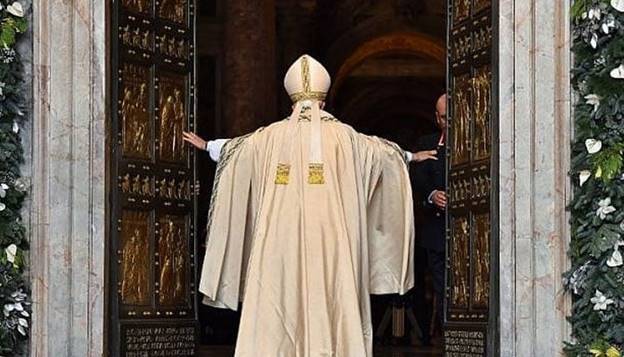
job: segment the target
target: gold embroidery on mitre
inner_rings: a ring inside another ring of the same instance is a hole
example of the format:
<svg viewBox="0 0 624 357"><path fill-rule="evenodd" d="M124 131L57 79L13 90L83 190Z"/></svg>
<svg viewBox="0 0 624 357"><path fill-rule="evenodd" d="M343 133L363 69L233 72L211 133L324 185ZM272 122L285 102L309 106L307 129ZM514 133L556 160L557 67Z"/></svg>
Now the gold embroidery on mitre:
<svg viewBox="0 0 624 357"><path fill-rule="evenodd" d="M314 100L323 101L326 97L327 93L319 91L311 91L309 92L300 92L294 93L290 95L291 100L296 103L297 102L303 100Z"/></svg>
<svg viewBox="0 0 624 357"><path fill-rule="evenodd" d="M307 56L303 56L302 61L302 69L303 89L304 93L306 93L311 92L310 77L309 65Z"/></svg>
<svg viewBox="0 0 624 357"><path fill-rule="evenodd" d="M290 165L291 164L284 164L280 163L279 165L278 163L276 175L275 184L283 185L287 185L289 181Z"/></svg>
<svg viewBox="0 0 624 357"><path fill-rule="evenodd" d="M311 184L323 184L325 183L324 176L324 171L323 164L321 163L311 163L309 164L308 175L308 183Z"/></svg>

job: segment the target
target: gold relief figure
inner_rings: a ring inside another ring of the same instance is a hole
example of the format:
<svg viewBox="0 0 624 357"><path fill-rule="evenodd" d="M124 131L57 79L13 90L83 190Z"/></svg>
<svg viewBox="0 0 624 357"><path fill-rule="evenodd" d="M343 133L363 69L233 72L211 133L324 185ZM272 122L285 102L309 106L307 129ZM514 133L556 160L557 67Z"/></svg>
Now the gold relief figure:
<svg viewBox="0 0 624 357"><path fill-rule="evenodd" d="M160 221L163 228L159 243L160 275L159 279L160 287L159 303L165 305L169 305L182 303L186 301L187 286L186 283L186 268L188 257L188 246L186 234L186 227L184 218L177 218L167 215Z"/></svg>
<svg viewBox="0 0 624 357"><path fill-rule="evenodd" d="M456 80L456 89L455 96L453 99L453 145L452 144L453 152L453 164L457 164L466 162L468 158L469 142L470 118L469 91L470 89L468 79L468 75L464 75Z"/></svg>
<svg viewBox="0 0 624 357"><path fill-rule="evenodd" d="M139 28L136 28L133 33L132 40L132 46L140 48L141 46L141 42L142 38L141 33Z"/></svg>
<svg viewBox="0 0 624 357"><path fill-rule="evenodd" d="M474 153L475 159L483 159L489 157L490 149L490 100L491 84L489 67L485 67L477 71L477 73L473 81L475 124L474 138L473 139L475 144Z"/></svg>
<svg viewBox="0 0 624 357"><path fill-rule="evenodd" d="M151 181L150 177L147 177L143 179L142 190L142 194L146 196L152 196Z"/></svg>
<svg viewBox="0 0 624 357"><path fill-rule="evenodd" d="M183 180L179 182L177 188L177 198L180 199L186 199L186 187L187 181L185 180Z"/></svg>
<svg viewBox="0 0 624 357"><path fill-rule="evenodd" d="M149 0L122 0L122 4L128 9L135 12L144 13L148 11L150 7L151 1Z"/></svg>
<svg viewBox="0 0 624 357"><path fill-rule="evenodd" d="M133 178L132 183L131 193L136 194L140 194L141 192L141 180L140 175L137 175Z"/></svg>
<svg viewBox="0 0 624 357"><path fill-rule="evenodd" d="M186 302L186 259L188 252L187 241L183 227L178 227L177 229L175 249L174 259L175 285L173 298L175 303L181 303Z"/></svg>
<svg viewBox="0 0 624 357"><path fill-rule="evenodd" d="M487 306L489 297L490 252L489 249L490 227L490 222L489 215L485 214L475 216L475 260L474 283L475 290L474 297L475 304L479 306Z"/></svg>
<svg viewBox="0 0 624 357"><path fill-rule="evenodd" d="M130 305L145 305L149 304L149 281L148 277L149 267L147 256L144 252L148 249L148 213L125 211L122 216L121 246L122 246L120 274L121 288L121 299L123 304Z"/></svg>
<svg viewBox="0 0 624 357"><path fill-rule="evenodd" d="M121 29L121 35L122 43L129 46L131 43L131 37L129 25L126 25L125 27Z"/></svg>
<svg viewBox="0 0 624 357"><path fill-rule="evenodd" d="M163 179L159 181L159 196L165 198L167 197L167 180L165 179Z"/></svg>
<svg viewBox="0 0 624 357"><path fill-rule="evenodd" d="M186 159L186 149L183 145L183 140L182 133L185 129L186 121L186 114L184 92L183 88L185 84L184 78L163 76L161 80L160 106L161 110L160 115L160 158L167 161L182 162Z"/></svg>
<svg viewBox="0 0 624 357"><path fill-rule="evenodd" d="M187 57L186 54L186 41L183 39L178 42L177 49L176 53L177 57L183 59Z"/></svg>
<svg viewBox="0 0 624 357"><path fill-rule="evenodd" d="M149 78L149 73L147 68L131 64L124 64L122 73L123 85L123 98L121 104L121 112L120 114L122 121L123 152L125 156L147 159L150 157L150 135L149 92L148 88Z"/></svg>
<svg viewBox="0 0 624 357"><path fill-rule="evenodd" d="M167 19L176 22L181 23L185 23L186 11L186 0L162 0L159 7L158 12L159 17Z"/></svg>
<svg viewBox="0 0 624 357"><path fill-rule="evenodd" d="M122 193L130 193L131 189L131 185L130 174L126 174L125 176L124 174L121 184L121 189Z"/></svg>
<svg viewBox="0 0 624 357"><path fill-rule="evenodd" d="M175 6L175 21L180 23L184 22L185 18L185 15L186 1L182 0L177 0Z"/></svg>
<svg viewBox="0 0 624 357"><path fill-rule="evenodd" d="M455 0L454 3L453 10L453 14L454 22L456 23L468 17L470 13L470 4L471 0Z"/></svg>
<svg viewBox="0 0 624 357"><path fill-rule="evenodd" d="M468 220L463 217L455 220L453 230L452 255L452 278L452 301L454 306L461 307L467 306L468 290L468 276L469 270L468 261L469 227Z"/></svg>
<svg viewBox="0 0 624 357"><path fill-rule="evenodd" d="M134 114L134 119L131 123L132 133L134 134L129 138L132 140L129 146L131 151L145 155L149 149L147 146L146 133L148 122L139 119L148 117L147 108L148 104L147 91L147 86L144 82L140 86L137 100L132 111Z"/></svg>
<svg viewBox="0 0 624 357"><path fill-rule="evenodd" d="M171 151L172 145L172 131L173 121L175 120L175 116L173 104L173 96L168 96L165 98L161 98L161 120L160 143L160 153L162 158L172 159L174 153ZM161 96L164 97L164 94Z"/></svg>
<svg viewBox="0 0 624 357"><path fill-rule="evenodd" d="M176 181L177 180L173 179L168 183L167 190L167 197L173 199L177 198L176 191Z"/></svg>
<svg viewBox="0 0 624 357"><path fill-rule="evenodd" d="M183 145L183 132L185 129L186 117L186 113L184 100L182 97L182 93L177 87L174 91L174 106L175 120L173 128L173 145L172 149L174 156L177 161L182 161L185 159L185 155L186 151Z"/></svg>
<svg viewBox="0 0 624 357"><path fill-rule="evenodd" d="M177 51L176 50L176 41L174 37L170 38L167 44L167 52L166 50L167 55L172 56L170 57L175 57Z"/></svg>
<svg viewBox="0 0 624 357"><path fill-rule="evenodd" d="M159 243L160 274L159 282L160 290L159 300L161 304L168 304L172 302L174 290L173 282L174 270L173 261L175 252L173 251L174 239L174 222L168 219L163 226L161 222L163 228Z"/></svg>
<svg viewBox="0 0 624 357"><path fill-rule="evenodd" d="M491 6L491 0L476 0L474 1L475 13L480 11Z"/></svg>
<svg viewBox="0 0 624 357"><path fill-rule="evenodd" d="M146 31L143 35L141 43L141 48L145 50L149 50L151 47L151 35L150 31Z"/></svg>
<svg viewBox="0 0 624 357"><path fill-rule="evenodd" d="M124 142L124 148L128 148L131 147L131 142L132 138L131 136L132 130L131 126L134 118L134 98L133 91L131 87L125 87L123 91L123 97L121 105L121 113L122 121L124 124L122 131Z"/></svg>
<svg viewBox="0 0 624 357"><path fill-rule="evenodd" d="M157 38L158 42L158 51L162 54L166 54L165 52L167 48L167 36L165 35L163 35Z"/></svg>

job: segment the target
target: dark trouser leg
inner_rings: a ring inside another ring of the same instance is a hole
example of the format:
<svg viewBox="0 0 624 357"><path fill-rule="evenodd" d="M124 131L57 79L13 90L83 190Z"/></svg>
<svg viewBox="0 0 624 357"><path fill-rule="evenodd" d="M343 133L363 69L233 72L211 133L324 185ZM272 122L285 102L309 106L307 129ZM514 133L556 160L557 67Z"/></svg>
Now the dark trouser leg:
<svg viewBox="0 0 624 357"><path fill-rule="evenodd" d="M430 328L432 309L432 305L427 303L426 294L426 282L425 277L427 266L426 249L417 246L415 250L414 263L415 276L414 285L415 287L412 291L412 298L414 310L419 327L423 335L421 339L424 344L428 344L430 340L429 332Z"/></svg>
<svg viewBox="0 0 624 357"><path fill-rule="evenodd" d="M436 306L436 314L435 318L437 326L440 330L443 326L444 298L444 289L445 285L444 281L445 269L445 253L443 252L432 250L427 250L428 265L432 275L434 294L435 292Z"/></svg>

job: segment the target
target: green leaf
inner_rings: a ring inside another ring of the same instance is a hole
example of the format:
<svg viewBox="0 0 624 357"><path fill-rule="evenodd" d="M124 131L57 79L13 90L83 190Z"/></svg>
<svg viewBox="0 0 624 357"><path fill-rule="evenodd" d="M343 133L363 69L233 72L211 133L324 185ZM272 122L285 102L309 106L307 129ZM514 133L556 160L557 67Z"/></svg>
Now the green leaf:
<svg viewBox="0 0 624 357"><path fill-rule="evenodd" d="M4 46L5 47L12 47L15 42L15 34L16 36L15 28L12 26L5 26L3 23L0 34L0 45Z"/></svg>

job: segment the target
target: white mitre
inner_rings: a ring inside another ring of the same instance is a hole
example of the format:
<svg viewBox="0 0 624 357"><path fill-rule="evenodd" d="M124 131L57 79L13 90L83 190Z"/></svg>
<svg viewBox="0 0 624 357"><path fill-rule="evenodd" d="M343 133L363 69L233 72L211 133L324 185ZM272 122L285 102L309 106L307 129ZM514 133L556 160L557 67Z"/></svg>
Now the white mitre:
<svg viewBox="0 0 624 357"><path fill-rule="evenodd" d="M331 84L331 79L329 73L321 63L308 55L303 55L293 63L285 75L284 86L288 94L295 103L302 100L313 100L324 101Z"/></svg>

